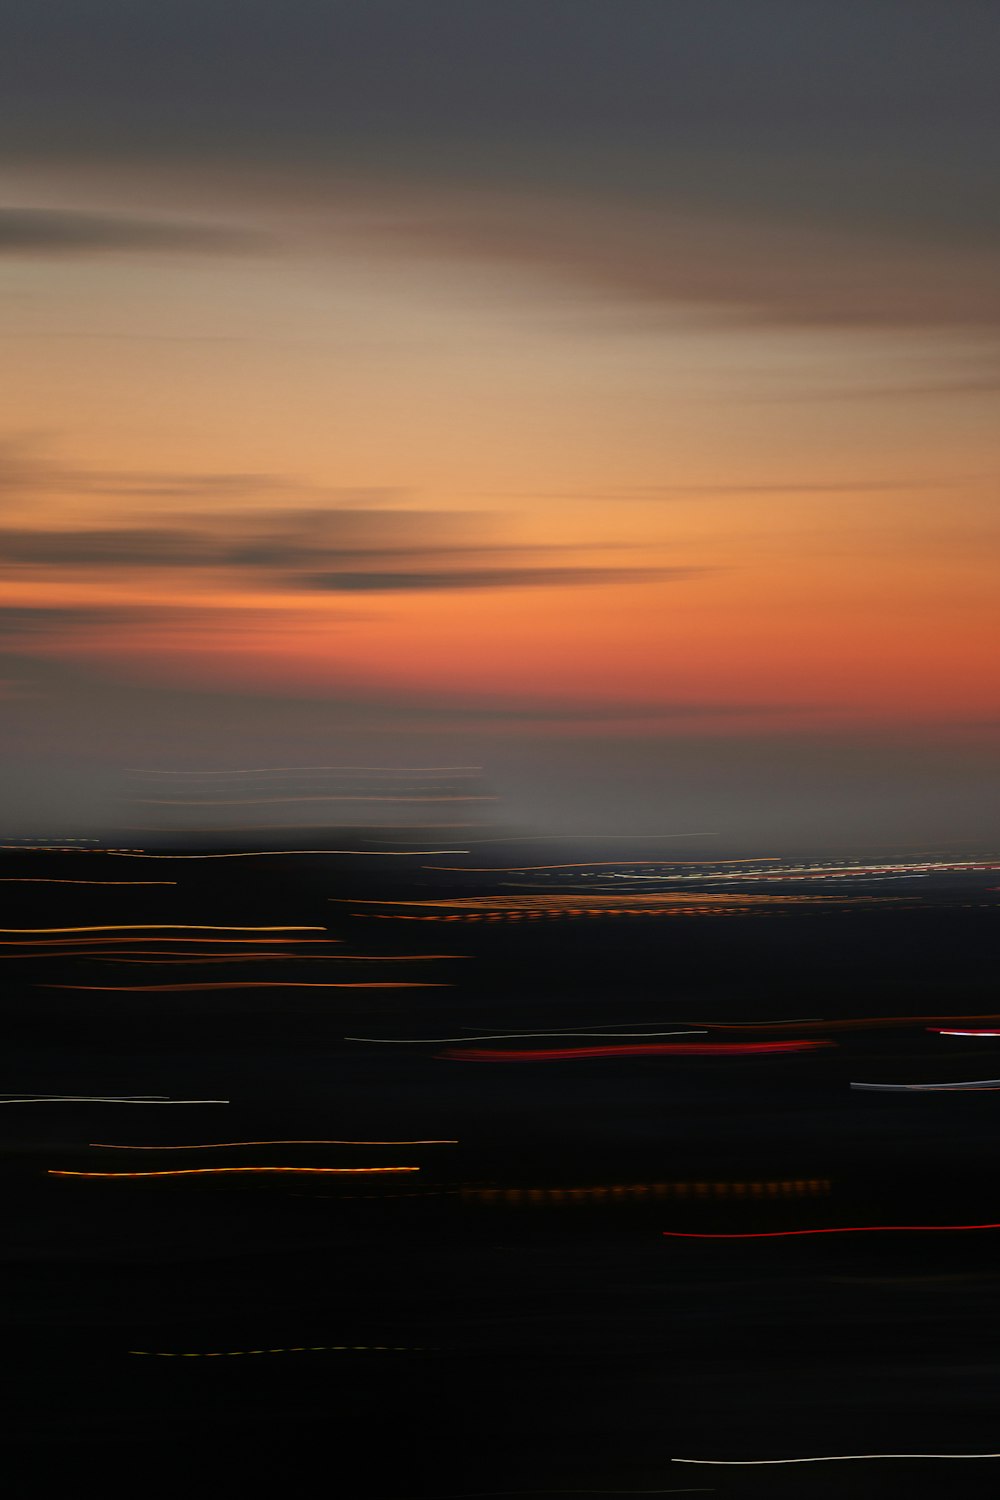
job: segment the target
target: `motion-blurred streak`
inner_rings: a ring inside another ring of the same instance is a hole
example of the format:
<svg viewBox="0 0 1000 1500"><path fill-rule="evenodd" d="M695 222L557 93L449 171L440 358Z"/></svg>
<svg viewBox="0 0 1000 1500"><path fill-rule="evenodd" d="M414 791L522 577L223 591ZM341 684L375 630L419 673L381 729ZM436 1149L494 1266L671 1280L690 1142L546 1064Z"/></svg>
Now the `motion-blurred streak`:
<svg viewBox="0 0 1000 1500"><path fill-rule="evenodd" d="M344 1041L362 1042L389 1045L424 1045L451 1042L466 1042L493 1039L529 1037L550 1037L561 1036L567 1038L586 1036L597 1037L633 1037L695 1035L704 1033L697 1029L683 1029L679 1030L643 1032L623 1032L591 1030L537 1031L486 1033L469 1036L450 1036L446 1037L400 1038L345 1036Z"/></svg>
<svg viewBox="0 0 1000 1500"><path fill-rule="evenodd" d="M208 1098L202 1099L177 1099L166 1096L82 1096L55 1094L26 1094L22 1095L0 1095L0 1105L10 1104L57 1103L100 1103L146 1105L228 1105L231 1101L227 1099Z"/></svg>
<svg viewBox="0 0 1000 1500"><path fill-rule="evenodd" d="M935 1092L990 1091L1000 1089L1000 1079L937 1083L880 1083L850 1082L850 1088L856 1090L870 1091Z"/></svg>
<svg viewBox="0 0 1000 1500"><path fill-rule="evenodd" d="M476 867L467 866L451 867L426 867L441 872L494 874L594 868L609 868L620 865L630 868L649 865L661 868L685 868L695 866L708 866L715 870L719 868L719 862L711 860L689 860L634 859L626 860L579 861L508 867L500 866ZM761 863L761 859L745 860L725 860L725 866L748 863L753 864ZM773 860L778 863L777 857L764 857ZM746 878L742 874L737 878Z"/></svg>
<svg viewBox="0 0 1000 1500"><path fill-rule="evenodd" d="M889 1028L901 1026L917 1026L927 1022L999 1021L1000 1014L991 1013L978 1016L957 1016L953 1017L928 1015L861 1017L806 1020L794 1022L786 1021L752 1022L735 1020L727 1021L703 1021L698 1023L710 1030L779 1029L792 1024L814 1028L821 1027L825 1030L852 1030L870 1028Z"/></svg>
<svg viewBox="0 0 1000 1500"><path fill-rule="evenodd" d="M830 1179L785 1179L746 1181L686 1181L577 1186L573 1187L519 1187L515 1188L463 1186L458 1190L462 1201L498 1206L576 1205L597 1200L617 1202L628 1199L654 1197L752 1199L784 1197L829 1196L832 1186Z"/></svg>
<svg viewBox="0 0 1000 1500"><path fill-rule="evenodd" d="M686 1464L741 1467L852 1461L897 1460L980 1460L1000 1458L1000 1453L983 1452L979 1453L887 1453L826 1455L773 1459L737 1460L681 1458L672 1458L670 1462Z"/></svg>
<svg viewBox="0 0 1000 1500"><path fill-rule="evenodd" d="M46 952L66 956L85 955L104 944L113 943L124 949L129 944L152 940L147 936L103 937L94 937L43 939L0 939L0 948L33 948L40 951L33 955L15 954L8 956L19 957L46 956ZM208 938L172 937L164 935L155 940L183 945L178 951L204 944L224 944L233 949L252 947L271 947L294 943L299 944L325 945L339 943L340 939L332 937L320 939L286 937L282 938ZM278 954L283 957L292 955Z"/></svg>
<svg viewBox="0 0 1000 1500"><path fill-rule="evenodd" d="M228 1358L244 1356L323 1352L367 1353L378 1352L431 1352L435 1346L401 1346L379 1345L351 1346L346 1345L328 1346L290 1346L271 1348L250 1348L234 1350L196 1351L130 1350L128 1355L161 1358L197 1359L202 1358Z"/></svg>
<svg viewBox="0 0 1000 1500"><path fill-rule="evenodd" d="M124 924L95 924L84 926L76 926L41 928L0 928L0 933L11 934L76 934L93 932L110 933L116 932L191 931L274 933L301 932L324 932L326 928L316 925L277 925L243 926L227 924L141 923Z"/></svg>
<svg viewBox="0 0 1000 1500"><path fill-rule="evenodd" d="M368 1175L420 1172L420 1166L324 1167L289 1165L253 1165L249 1166L220 1166L201 1168L186 1168L122 1172L85 1171L62 1169L47 1169L47 1175L61 1177L114 1179L155 1178L200 1175L245 1174Z"/></svg>
<svg viewBox="0 0 1000 1500"><path fill-rule="evenodd" d="M123 881L108 881L43 877L9 877L0 877L0 883L16 883L20 884L37 883L64 885L76 885L106 887L163 886L177 886L176 880Z"/></svg>
<svg viewBox="0 0 1000 1500"><path fill-rule="evenodd" d="M134 859L159 860L207 860L258 859L278 857L301 857L341 855L383 857L407 857L414 854L422 854L429 851L367 851L336 849L272 849L264 850L193 853L156 853L148 851L105 851L118 857Z"/></svg>
<svg viewBox="0 0 1000 1500"><path fill-rule="evenodd" d="M927 1030L936 1034L946 1036L986 1038L993 1038L1000 1037L1000 1031L994 1030L970 1030L948 1029L937 1027L928 1027Z"/></svg>
<svg viewBox="0 0 1000 1500"><path fill-rule="evenodd" d="M213 1149L240 1149L246 1147L281 1145L327 1145L370 1147L405 1146L458 1145L458 1139L369 1140L319 1139L277 1139L273 1140L252 1140L233 1142L213 1142L147 1145L89 1142L90 1149L106 1149L148 1151L161 1150L181 1151Z"/></svg>
<svg viewBox="0 0 1000 1500"><path fill-rule="evenodd" d="M218 954L178 957L173 954L142 953L123 957L105 954L90 954L84 955L101 962L147 967L182 966L196 966L204 964L238 964L267 962L312 963L352 962L383 963L443 961L472 957L465 954L437 954L375 955L342 953L318 955L283 953L261 954ZM148 958L158 959L155 964L147 963ZM9 955L16 957L31 955Z"/></svg>
<svg viewBox="0 0 1000 1500"><path fill-rule="evenodd" d="M609 1057L640 1056L726 1056L799 1053L836 1045L825 1040L792 1040L761 1043L712 1043L644 1044L581 1048L504 1050L496 1049L467 1049L451 1048L438 1055L449 1060L481 1062L520 1062L570 1060Z"/></svg>
<svg viewBox="0 0 1000 1500"><path fill-rule="evenodd" d="M776 1231L767 1231L732 1233L713 1233L682 1231L661 1231L663 1237L687 1239L712 1240L782 1239L796 1237L869 1233L922 1233L945 1232L952 1233L1000 1229L1000 1222L953 1224L909 1225L889 1224L829 1227Z"/></svg>
<svg viewBox="0 0 1000 1500"><path fill-rule="evenodd" d="M128 993L188 993L228 990L265 989L406 989L452 987L446 982L392 981L388 980L321 982L278 980L232 980L195 983L157 985L111 986L58 984L38 984L36 988L53 989L77 992Z"/></svg>

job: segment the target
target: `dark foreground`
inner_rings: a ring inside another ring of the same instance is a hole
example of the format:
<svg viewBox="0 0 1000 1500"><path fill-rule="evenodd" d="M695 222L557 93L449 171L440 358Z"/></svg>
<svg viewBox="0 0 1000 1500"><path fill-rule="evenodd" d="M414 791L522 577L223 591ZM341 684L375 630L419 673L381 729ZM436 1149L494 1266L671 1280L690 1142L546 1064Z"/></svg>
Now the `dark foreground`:
<svg viewBox="0 0 1000 1500"><path fill-rule="evenodd" d="M641 888L568 871L466 874L343 856L138 861L107 853L7 852L2 861L5 1093L228 1100L228 1104L34 1100L3 1105L5 1454L29 1476L14 1492L42 1494L52 1478L116 1493L157 1487L412 1497L546 1493L713 1492L721 1496L996 1495L1000 1458L878 1458L754 1466L719 1462L861 1455L1000 1454L1000 1226L1000 1197L996 1169L1000 1091L857 1091L850 1083L1000 1082L1000 1036L940 1034L1000 1030L995 978L996 870L759 879L732 866L693 885L645 865ZM164 886L54 884L79 880L176 880ZM495 865L545 861L523 844ZM234 928L317 928L283 935ZM52 932L115 923L112 932Z"/></svg>

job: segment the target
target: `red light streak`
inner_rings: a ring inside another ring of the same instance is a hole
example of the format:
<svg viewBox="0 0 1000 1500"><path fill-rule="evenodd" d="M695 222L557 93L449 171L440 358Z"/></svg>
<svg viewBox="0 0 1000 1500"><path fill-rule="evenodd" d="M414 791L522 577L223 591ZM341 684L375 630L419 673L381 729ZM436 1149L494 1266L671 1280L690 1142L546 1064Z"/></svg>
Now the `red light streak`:
<svg viewBox="0 0 1000 1500"><path fill-rule="evenodd" d="M576 1059L603 1057L664 1055L687 1056L721 1056L795 1053L833 1046L832 1042L824 1040L790 1040L758 1043L683 1043L625 1044L612 1046L557 1049L449 1049L438 1055L450 1060L496 1062L513 1062Z"/></svg>
<svg viewBox="0 0 1000 1500"><path fill-rule="evenodd" d="M937 1225L874 1225L834 1227L780 1231L732 1233L715 1233L668 1231L662 1231L663 1237L709 1240L738 1240L768 1238L780 1238L834 1234L898 1232L913 1233L936 1232L961 1232L981 1230L1000 1229L1000 1223L981 1223L981 1224Z"/></svg>

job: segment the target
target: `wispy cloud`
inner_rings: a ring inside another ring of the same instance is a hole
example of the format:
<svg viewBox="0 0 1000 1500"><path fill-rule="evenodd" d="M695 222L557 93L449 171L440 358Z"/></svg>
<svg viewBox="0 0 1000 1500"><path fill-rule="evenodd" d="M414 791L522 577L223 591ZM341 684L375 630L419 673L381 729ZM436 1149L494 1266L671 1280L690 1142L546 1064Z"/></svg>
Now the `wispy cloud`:
<svg viewBox="0 0 1000 1500"><path fill-rule="evenodd" d="M134 611L121 607L97 605L20 605L0 604L0 640L35 636L74 629L83 626L99 626L119 624L134 616Z"/></svg>
<svg viewBox="0 0 1000 1500"><path fill-rule="evenodd" d="M103 252L170 252L216 254L242 254L261 251L269 246L269 237L260 232L203 223L139 218L65 210L67 209L0 208L0 256L93 254Z"/></svg>
<svg viewBox="0 0 1000 1500"><path fill-rule="evenodd" d="M658 566L646 555L639 561L597 566L581 563L578 558L594 551L628 553L636 549L623 543L524 543L497 536L503 518L479 513L396 507L373 504L279 509L243 506L227 512L186 513L183 525L132 522L93 527L8 527L0 529L0 560L23 576L114 573L138 570L175 573L212 571L249 575L255 587L334 593L401 593L541 587L545 588L687 579L707 570L697 566Z"/></svg>
<svg viewBox="0 0 1000 1500"><path fill-rule="evenodd" d="M336 593L375 592L392 593L435 592L459 590L492 590L518 588L565 588L626 583L683 581L713 570L699 567L565 567L547 567L472 568L431 571L343 571L309 575L302 581L306 587Z"/></svg>

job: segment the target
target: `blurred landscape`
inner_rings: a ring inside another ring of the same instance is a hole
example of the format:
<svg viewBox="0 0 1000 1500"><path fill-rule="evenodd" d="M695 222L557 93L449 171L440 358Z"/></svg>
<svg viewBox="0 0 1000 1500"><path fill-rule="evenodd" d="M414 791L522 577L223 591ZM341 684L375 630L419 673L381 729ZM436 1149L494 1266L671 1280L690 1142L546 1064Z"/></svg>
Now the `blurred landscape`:
<svg viewBox="0 0 1000 1500"><path fill-rule="evenodd" d="M689 1494L792 1500L1000 1494L1000 998L996 994L1000 843L999 217L1000 5L966 0L210 0L48 0L4 7L0 52L0 984L4 1480L12 1495L334 1496L339 1500Z"/></svg>

